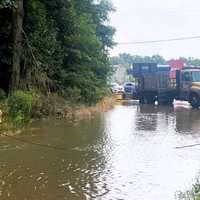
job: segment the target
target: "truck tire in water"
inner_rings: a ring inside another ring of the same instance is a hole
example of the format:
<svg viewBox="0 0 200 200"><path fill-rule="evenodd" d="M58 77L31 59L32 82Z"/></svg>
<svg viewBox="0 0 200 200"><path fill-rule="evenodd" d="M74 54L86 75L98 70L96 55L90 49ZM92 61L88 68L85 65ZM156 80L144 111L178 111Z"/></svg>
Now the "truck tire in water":
<svg viewBox="0 0 200 200"><path fill-rule="evenodd" d="M200 105L200 98L198 94L194 93L192 93L189 98L189 101L192 107L194 108L198 108Z"/></svg>
<svg viewBox="0 0 200 200"><path fill-rule="evenodd" d="M155 102L155 96L150 94L143 94L139 96L139 100L140 104L154 104Z"/></svg>
<svg viewBox="0 0 200 200"><path fill-rule="evenodd" d="M139 102L140 104L144 104L144 99L143 95L139 95Z"/></svg>
<svg viewBox="0 0 200 200"><path fill-rule="evenodd" d="M155 97L153 96L147 96L145 99L146 104L154 104L155 102Z"/></svg>
<svg viewBox="0 0 200 200"><path fill-rule="evenodd" d="M159 97L158 98L158 104L161 105L172 105L173 104L173 100L175 100L171 97L161 96Z"/></svg>

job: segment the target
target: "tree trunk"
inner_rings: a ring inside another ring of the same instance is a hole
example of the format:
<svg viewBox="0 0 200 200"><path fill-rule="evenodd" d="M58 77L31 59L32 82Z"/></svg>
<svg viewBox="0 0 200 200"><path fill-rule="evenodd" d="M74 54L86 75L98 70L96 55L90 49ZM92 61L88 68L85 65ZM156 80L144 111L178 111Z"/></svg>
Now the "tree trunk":
<svg viewBox="0 0 200 200"><path fill-rule="evenodd" d="M16 8L13 8L13 50L12 65L11 70L10 87L9 85L10 91L17 89L18 89L19 85L20 77L20 66L22 51L22 47L23 31L22 33L23 27L24 10L23 5L23 0L16 0Z"/></svg>

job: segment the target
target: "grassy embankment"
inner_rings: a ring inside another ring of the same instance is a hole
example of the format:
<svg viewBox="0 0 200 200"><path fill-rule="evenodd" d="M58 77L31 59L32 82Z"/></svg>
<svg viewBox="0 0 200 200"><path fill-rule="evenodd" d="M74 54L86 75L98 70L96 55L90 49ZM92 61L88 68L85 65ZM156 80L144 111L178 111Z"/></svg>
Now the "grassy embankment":
<svg viewBox="0 0 200 200"><path fill-rule="evenodd" d="M69 98L65 98L56 94L43 95L34 91L30 91L26 92L22 91L16 91L11 95L7 97L1 90L0 93L0 109L3 113L2 117L2 121L0 124L0 133L7 132L16 132L16 130L20 130L33 120L37 119L46 118L51 116L57 118L63 118L69 120L78 120L87 119L92 117L94 113L108 111L114 104L115 99L111 96L102 97L97 103L92 104L88 104L78 101L76 97L72 96Z"/></svg>

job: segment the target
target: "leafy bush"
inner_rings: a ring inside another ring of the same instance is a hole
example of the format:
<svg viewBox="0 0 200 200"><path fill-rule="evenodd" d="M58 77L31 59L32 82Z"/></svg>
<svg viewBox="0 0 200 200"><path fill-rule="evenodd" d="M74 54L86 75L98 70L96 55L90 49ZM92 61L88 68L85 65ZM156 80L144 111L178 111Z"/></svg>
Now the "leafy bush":
<svg viewBox="0 0 200 200"><path fill-rule="evenodd" d="M7 106L8 104L8 117L14 122L18 124L20 124L30 120L31 113L34 102L36 98L36 95L32 92L16 91L8 97Z"/></svg>
<svg viewBox="0 0 200 200"><path fill-rule="evenodd" d="M15 3L15 1L13 0L2 0L0 3L0 9L5 8L11 8L15 6L16 6Z"/></svg>
<svg viewBox="0 0 200 200"><path fill-rule="evenodd" d="M40 97L36 99L35 103L34 103L31 115L34 118L39 118L47 116L56 115L57 113L62 111L64 106L65 106L65 100L63 98L59 96L55 93L49 95L48 96L40 95Z"/></svg>
<svg viewBox="0 0 200 200"><path fill-rule="evenodd" d="M81 87L81 98L82 102L86 103L88 105L92 105L97 103L98 102L104 97L108 95L109 95L108 90L107 91L106 87L100 85L97 81L93 83L92 81L90 82L88 83L90 84L86 84L82 86L84 87Z"/></svg>
<svg viewBox="0 0 200 200"><path fill-rule="evenodd" d="M68 101L73 104L74 102L75 104L80 102L82 97L81 96L81 90L76 87L72 88L70 87L64 90L64 92L63 97Z"/></svg>
<svg viewBox="0 0 200 200"><path fill-rule="evenodd" d="M0 102L4 101L6 98L6 94L4 90L0 88Z"/></svg>

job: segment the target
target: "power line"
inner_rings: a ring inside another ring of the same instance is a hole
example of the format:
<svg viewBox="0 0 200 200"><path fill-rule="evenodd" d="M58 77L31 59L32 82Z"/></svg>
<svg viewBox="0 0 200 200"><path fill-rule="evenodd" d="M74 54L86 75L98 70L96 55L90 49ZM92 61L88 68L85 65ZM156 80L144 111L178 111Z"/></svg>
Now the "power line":
<svg viewBox="0 0 200 200"><path fill-rule="evenodd" d="M183 146L175 147L175 149L179 149L191 147L199 146L200 144L198 143L196 144L187 145Z"/></svg>
<svg viewBox="0 0 200 200"><path fill-rule="evenodd" d="M143 41L127 42L115 43L118 45L130 45L145 44L159 43L166 42L181 41L185 40L189 40L200 39L200 34L199 36L183 37L174 38L168 39L155 40Z"/></svg>
<svg viewBox="0 0 200 200"><path fill-rule="evenodd" d="M41 147L55 150L62 151L69 151L69 148L65 148L56 146L48 145L50 144L45 144L37 143L33 142L18 138L14 136L3 133L0 134L2 135L13 140L18 141L22 143L32 145Z"/></svg>

